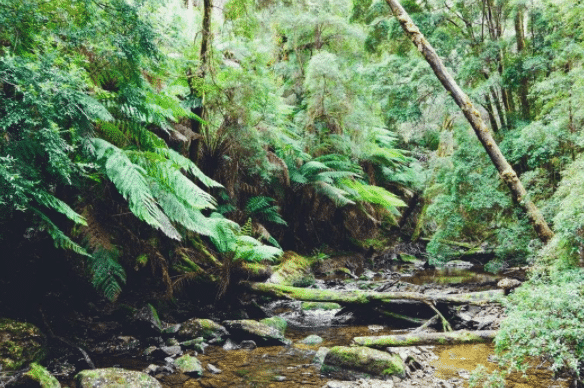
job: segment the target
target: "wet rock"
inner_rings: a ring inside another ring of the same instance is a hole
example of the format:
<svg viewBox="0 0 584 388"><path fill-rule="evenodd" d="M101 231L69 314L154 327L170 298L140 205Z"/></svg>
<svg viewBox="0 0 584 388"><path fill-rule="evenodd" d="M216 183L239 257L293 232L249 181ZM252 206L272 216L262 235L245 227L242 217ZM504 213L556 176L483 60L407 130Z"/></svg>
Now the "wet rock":
<svg viewBox="0 0 584 388"><path fill-rule="evenodd" d="M188 355L184 355L173 362L179 372L186 374L190 376L197 377L202 376L203 372L203 368L202 365L198 359L192 356Z"/></svg>
<svg viewBox="0 0 584 388"><path fill-rule="evenodd" d="M386 352L381 351L365 347L350 347L338 346L330 349L321 368L321 372L325 373L341 371L352 371L377 376L390 376L395 375L401 377L405 376L405 367L403 362L398 355L392 355Z"/></svg>
<svg viewBox="0 0 584 388"><path fill-rule="evenodd" d="M262 319L260 322L276 329L283 335L284 335L288 325L286 320L280 317L275 316L270 318Z"/></svg>
<svg viewBox="0 0 584 388"><path fill-rule="evenodd" d="M310 335L300 341L300 343L308 345L315 345L319 344L323 342L323 340L320 336L316 335Z"/></svg>
<svg viewBox="0 0 584 388"><path fill-rule="evenodd" d="M181 324L175 324L162 329L162 334L168 335L172 335L170 336L177 334L181 328Z"/></svg>
<svg viewBox="0 0 584 388"><path fill-rule="evenodd" d="M167 356L174 356L182 354L182 350L180 346L176 345L174 346L163 346L159 348L161 352L162 352Z"/></svg>
<svg viewBox="0 0 584 388"><path fill-rule="evenodd" d="M180 343L181 347L193 349L198 352L203 353L208 344L205 343L203 337L198 337L198 338Z"/></svg>
<svg viewBox="0 0 584 388"><path fill-rule="evenodd" d="M321 388L392 388L396 387L393 381L389 380L389 381L374 379L360 379L354 382L352 381L330 381L325 385Z"/></svg>
<svg viewBox="0 0 584 388"><path fill-rule="evenodd" d="M148 305L135 312L131 319L130 325L133 331L138 335L144 337L155 336L159 335L162 331L163 325L159 317L157 312L154 307L150 303Z"/></svg>
<svg viewBox="0 0 584 388"><path fill-rule="evenodd" d="M221 374L222 372L222 370L218 368L211 364L209 364L208 363L207 368L212 374Z"/></svg>
<svg viewBox="0 0 584 388"><path fill-rule="evenodd" d="M375 333L376 332L382 331L384 328L384 326L376 325L369 325L368 328L371 331Z"/></svg>
<svg viewBox="0 0 584 388"><path fill-rule="evenodd" d="M237 344L233 341L231 339L227 339L224 344L223 347L223 349L228 351L231 350L235 350L240 348L238 344Z"/></svg>
<svg viewBox="0 0 584 388"><path fill-rule="evenodd" d="M322 365L324 362L325 358L328 353L330 349L326 347L320 347L316 353L312 361L312 363L318 365Z"/></svg>
<svg viewBox="0 0 584 388"><path fill-rule="evenodd" d="M29 363L41 361L47 353L45 347L46 341L45 337L37 327L29 323L15 321L8 319L0 319L0 369L4 371L16 370Z"/></svg>
<svg viewBox="0 0 584 388"><path fill-rule="evenodd" d="M104 368L102 369L86 370L82 371L76 375L75 380L76 388L162 388L162 386L157 380L145 373L135 371L131 371L118 368Z"/></svg>
<svg viewBox="0 0 584 388"><path fill-rule="evenodd" d="M252 350L256 348L257 348L257 344L252 340L242 340L239 346L241 349L245 349Z"/></svg>
<svg viewBox="0 0 584 388"><path fill-rule="evenodd" d="M177 335L179 339L185 340L189 340L201 337L208 341L221 341L224 336L230 335L224 327L208 319L199 319L193 318L183 323Z"/></svg>
<svg viewBox="0 0 584 388"><path fill-rule="evenodd" d="M224 321L223 323L229 330L235 339L252 339L260 346L267 346L290 345L291 341L287 340L277 329L259 322L251 320L234 320L230 321Z"/></svg>
<svg viewBox="0 0 584 388"><path fill-rule="evenodd" d="M180 342L175 338L170 338L165 341L166 346L175 346L180 345Z"/></svg>
<svg viewBox="0 0 584 388"><path fill-rule="evenodd" d="M275 376L274 379L274 381L281 382L285 381L286 379L286 377L284 376Z"/></svg>
<svg viewBox="0 0 584 388"><path fill-rule="evenodd" d="M291 251L286 251L282 257L282 261L275 272L270 277L266 282L271 283L291 286L302 282L306 282L307 276L310 277L310 270L311 262L310 260Z"/></svg>
<svg viewBox="0 0 584 388"><path fill-rule="evenodd" d="M32 363L29 370L21 376L21 377L16 383L11 385L12 387L19 388L60 388L61 386L57 379L52 375L43 367L36 363Z"/></svg>

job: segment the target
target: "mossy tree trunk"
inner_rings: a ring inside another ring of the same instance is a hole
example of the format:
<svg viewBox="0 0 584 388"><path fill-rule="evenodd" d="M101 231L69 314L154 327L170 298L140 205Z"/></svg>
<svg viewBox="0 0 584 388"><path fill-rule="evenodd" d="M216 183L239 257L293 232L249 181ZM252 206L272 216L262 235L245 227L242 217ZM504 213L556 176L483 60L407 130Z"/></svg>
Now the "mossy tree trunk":
<svg viewBox="0 0 584 388"><path fill-rule="evenodd" d="M407 35L427 61L442 84L451 95L464 114L502 178L510 190L514 201L525 211L538 237L542 242L546 243L553 237L553 233L539 210L532 201L527 198L527 193L513 168L507 161L494 140L489 129L483 121L479 112L474 106L468 97L457 84L444 65L434 49L426 39L401 5L398 0L386 0Z"/></svg>
<svg viewBox="0 0 584 388"><path fill-rule="evenodd" d="M384 349L388 347L413 346L430 345L442 345L465 344L482 343L491 342L494 338L497 332L493 330L481 331L464 331L437 333L415 333L403 335L374 336L360 337L353 338L353 345L370 347L378 349Z"/></svg>

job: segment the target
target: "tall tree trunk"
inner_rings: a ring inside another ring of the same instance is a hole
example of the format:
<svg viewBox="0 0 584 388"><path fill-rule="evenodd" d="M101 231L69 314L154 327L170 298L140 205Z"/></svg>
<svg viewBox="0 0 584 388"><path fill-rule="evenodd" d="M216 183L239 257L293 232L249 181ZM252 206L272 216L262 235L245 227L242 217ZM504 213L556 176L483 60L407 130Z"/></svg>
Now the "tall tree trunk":
<svg viewBox="0 0 584 388"><path fill-rule="evenodd" d="M209 65L209 57L211 41L211 18L213 5L212 0L203 0L202 38L200 52L200 64L198 69L194 74L190 69L187 73L189 80L190 92L195 98L197 105L190 109L193 113L202 120L205 115L203 100L204 95L198 87L196 80L204 81ZM191 145L189 151L189 157L193 162L197 163L199 159L201 136L198 136L191 141ZM196 119L191 119L191 129L195 134L200 135L201 131L201 121Z"/></svg>
<svg viewBox="0 0 584 388"><path fill-rule="evenodd" d="M491 127L496 134L499 131L498 124L495 118L494 113L494 106L492 103L488 93L485 93L485 104L484 106L487 111L491 125Z"/></svg>
<svg viewBox="0 0 584 388"><path fill-rule="evenodd" d="M520 80L519 94L519 98L521 106L522 117L525 121L530 119L530 107L528 97L529 92L528 77L523 74ZM525 48L524 24L523 22L524 14L522 9L519 9L515 17L515 28L517 47L518 54L521 55Z"/></svg>
<svg viewBox="0 0 584 388"><path fill-rule="evenodd" d="M468 96L464 93L450 74L433 48L426 39L401 5L398 0L386 0L405 32L428 62L439 80L451 95L464 114L499 173L501 178L508 186L512 194L513 199L526 213L538 237L542 242L546 243L553 237L553 233L537 207L526 197L527 193L516 173L507 161L494 140L489 129L484 123L479 112L473 105Z"/></svg>

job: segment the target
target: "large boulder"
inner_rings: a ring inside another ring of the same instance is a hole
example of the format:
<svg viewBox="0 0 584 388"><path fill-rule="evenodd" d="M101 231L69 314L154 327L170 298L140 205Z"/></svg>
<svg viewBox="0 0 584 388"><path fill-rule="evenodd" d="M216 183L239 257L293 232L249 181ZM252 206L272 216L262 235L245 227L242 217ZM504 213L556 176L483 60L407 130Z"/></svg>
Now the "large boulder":
<svg viewBox="0 0 584 388"><path fill-rule="evenodd" d="M327 372L350 371L369 375L386 377L395 375L401 377L405 377L405 367L404 363L399 355L393 355L386 352L364 347L350 347L338 346L330 349L325 358L320 372L328 373Z"/></svg>
<svg viewBox="0 0 584 388"><path fill-rule="evenodd" d="M252 320L233 320L231 321L224 321L223 323L231 333L233 337L239 340L245 340L250 339L256 342L258 346L269 346L290 345L291 341L285 338L279 330L263 323Z"/></svg>
<svg viewBox="0 0 584 388"><path fill-rule="evenodd" d="M46 354L46 338L37 327L29 323L16 321L8 319L0 319L0 369L4 371L15 370L20 368L24 365L41 361Z"/></svg>
<svg viewBox="0 0 584 388"><path fill-rule="evenodd" d="M214 340L214 342L221 340L223 336L228 336L229 334L225 328L211 320L207 319L201 319L193 318L183 323L177 334L178 338L184 340L192 340L199 337L203 337L205 341L210 342L208 341Z"/></svg>
<svg viewBox="0 0 584 388"><path fill-rule="evenodd" d="M80 372L75 377L76 388L162 388L162 385L154 378L145 373L135 371L131 371L118 368L102 368L104 369L85 370Z"/></svg>

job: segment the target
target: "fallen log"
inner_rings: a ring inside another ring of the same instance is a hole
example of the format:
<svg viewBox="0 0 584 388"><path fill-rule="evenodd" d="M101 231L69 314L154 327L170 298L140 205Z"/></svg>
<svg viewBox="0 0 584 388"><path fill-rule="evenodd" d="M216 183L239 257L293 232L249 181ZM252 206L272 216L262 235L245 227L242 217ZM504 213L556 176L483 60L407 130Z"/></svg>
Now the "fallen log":
<svg viewBox="0 0 584 388"><path fill-rule="evenodd" d="M270 295L285 299L290 299L303 301L324 302L334 302L344 305L348 305L365 304L373 302L391 303L400 300L418 301L425 304L430 303L465 304L483 305L490 303L499 303L503 295L503 290L496 290L458 294L438 294L430 295L414 292L381 292L357 290L343 291L312 289L294 287L275 284L264 283L242 282L241 284L245 286L252 291L257 293Z"/></svg>
<svg viewBox="0 0 584 388"><path fill-rule="evenodd" d="M402 335L373 336L361 337L355 337L352 342L352 346L364 346L379 349L384 349L388 347L410 346L433 345L444 345L467 344L491 342L494 338L497 332L496 330L480 331L469 331L464 330L460 331L439 333L414 333Z"/></svg>

